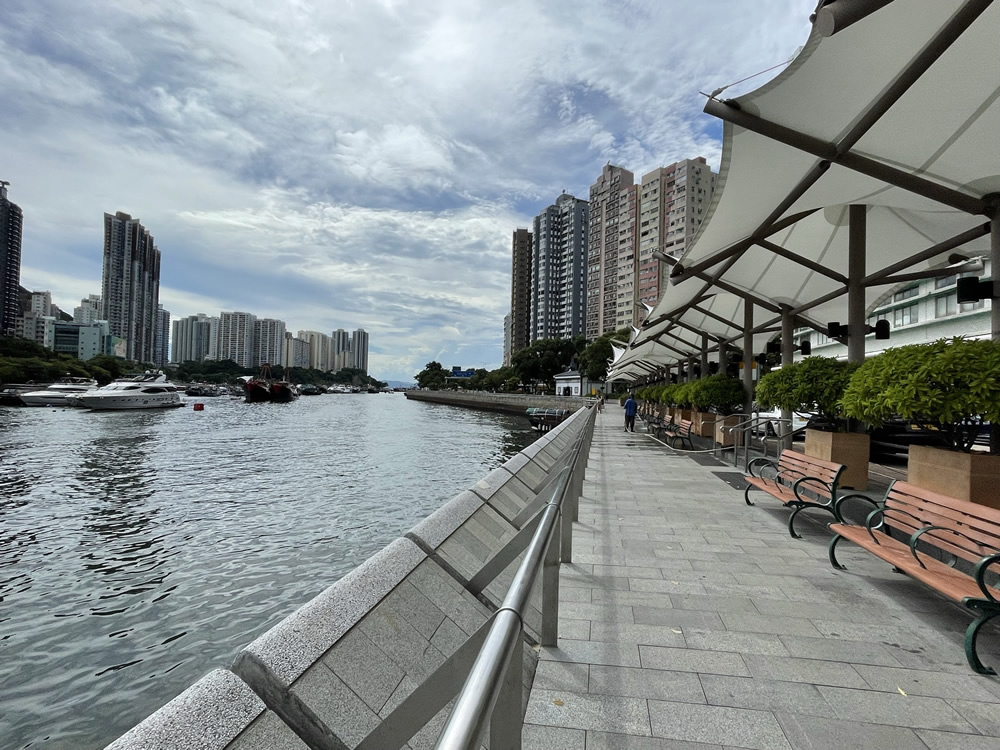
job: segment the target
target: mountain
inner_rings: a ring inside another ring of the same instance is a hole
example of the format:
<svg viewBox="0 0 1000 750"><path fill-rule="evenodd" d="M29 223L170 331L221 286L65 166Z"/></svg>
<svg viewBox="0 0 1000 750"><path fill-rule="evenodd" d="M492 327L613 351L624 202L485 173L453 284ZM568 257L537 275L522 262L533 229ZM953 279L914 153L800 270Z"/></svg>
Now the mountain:
<svg viewBox="0 0 1000 750"><path fill-rule="evenodd" d="M388 387L395 388L416 388L416 383L412 381L408 382L400 381L389 380L384 382L387 382Z"/></svg>

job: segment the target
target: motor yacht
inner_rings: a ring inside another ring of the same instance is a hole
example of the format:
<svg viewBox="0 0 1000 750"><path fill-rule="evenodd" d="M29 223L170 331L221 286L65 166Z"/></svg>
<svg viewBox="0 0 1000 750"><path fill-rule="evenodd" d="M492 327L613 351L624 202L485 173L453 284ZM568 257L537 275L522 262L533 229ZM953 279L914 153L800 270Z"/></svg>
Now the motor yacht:
<svg viewBox="0 0 1000 750"><path fill-rule="evenodd" d="M71 405L68 399L98 387L97 381L91 378L66 376L62 378L43 389L26 392L19 394L21 402L27 406L67 406Z"/></svg>
<svg viewBox="0 0 1000 750"><path fill-rule="evenodd" d="M166 375L161 371L148 371L142 375L130 378L118 379L109 384L75 396L75 400L85 407L95 410L149 409L179 407L183 406L178 387L169 382Z"/></svg>

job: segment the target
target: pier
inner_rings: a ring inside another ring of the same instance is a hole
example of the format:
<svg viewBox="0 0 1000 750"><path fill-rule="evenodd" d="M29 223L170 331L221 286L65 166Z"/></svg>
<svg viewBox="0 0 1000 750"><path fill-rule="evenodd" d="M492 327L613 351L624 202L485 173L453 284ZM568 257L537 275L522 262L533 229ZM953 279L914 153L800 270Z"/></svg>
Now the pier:
<svg viewBox="0 0 1000 750"><path fill-rule="evenodd" d="M604 411L581 410L243 650L230 670L217 669L122 738L111 747L417 748L479 746L437 743L443 729L452 730L451 703L493 713L490 748L638 748L642 750L885 748L923 750L986 750L1000 745L1000 680L971 672L962 651L969 615L862 550L841 545L842 572L827 559L828 517L800 515L797 540L788 535L786 510L775 504L744 505L739 471L706 453L673 451L647 433L624 433L622 409L610 403ZM510 614L508 591L531 590L517 614L523 628L506 653L490 651L500 613ZM982 633L980 652L987 664L1000 663L1000 643L995 625ZM480 661L492 654L500 670L487 680ZM469 727L487 726L465 715ZM551 525L555 507L563 523Z"/></svg>

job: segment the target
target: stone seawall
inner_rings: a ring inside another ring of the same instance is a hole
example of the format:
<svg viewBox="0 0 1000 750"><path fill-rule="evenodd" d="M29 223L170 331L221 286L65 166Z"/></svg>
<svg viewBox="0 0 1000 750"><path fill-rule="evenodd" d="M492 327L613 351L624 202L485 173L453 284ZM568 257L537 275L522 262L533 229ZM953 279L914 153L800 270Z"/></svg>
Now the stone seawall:
<svg viewBox="0 0 1000 750"><path fill-rule="evenodd" d="M594 400L589 398L566 396L538 396L518 394L502 394L479 392L421 390L404 392L407 399L512 414L523 416L529 407L552 409L565 409L575 411L584 406L592 404Z"/></svg>

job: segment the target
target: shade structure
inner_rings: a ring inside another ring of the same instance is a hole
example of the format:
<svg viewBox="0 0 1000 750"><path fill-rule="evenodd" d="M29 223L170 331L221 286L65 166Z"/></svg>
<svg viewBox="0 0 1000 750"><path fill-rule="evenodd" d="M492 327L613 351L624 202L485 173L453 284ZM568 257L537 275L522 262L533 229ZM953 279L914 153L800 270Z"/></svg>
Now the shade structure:
<svg viewBox="0 0 1000 750"><path fill-rule="evenodd" d="M893 281L897 272L941 267L956 250L968 256L989 255L989 219L1000 184L1000 44L1000 6L988 0L896 0L828 39L814 30L802 51L783 73L760 89L731 101L710 101L705 110L724 118L723 161L706 222L670 276L679 288L725 282L759 298L799 311L813 323L848 318L849 205L865 206L866 227L862 269L865 305L871 307L887 290L878 282Z"/></svg>

